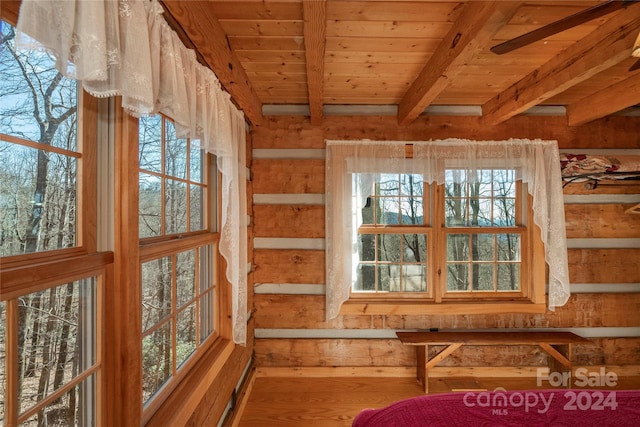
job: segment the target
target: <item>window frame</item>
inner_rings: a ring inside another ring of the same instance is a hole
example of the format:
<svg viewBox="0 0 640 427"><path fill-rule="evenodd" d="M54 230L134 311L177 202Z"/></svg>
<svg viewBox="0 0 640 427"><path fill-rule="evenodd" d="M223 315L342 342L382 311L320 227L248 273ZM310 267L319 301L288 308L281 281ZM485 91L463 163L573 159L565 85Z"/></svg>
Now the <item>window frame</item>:
<svg viewBox="0 0 640 427"><path fill-rule="evenodd" d="M140 388L142 423L148 422L154 415L172 396L182 381L190 376L191 372L201 361L224 337L222 314L225 304L221 290L221 275L222 257L219 250L220 235L219 231L219 202L221 181L217 172L215 157L203 150L201 182L207 194L202 206L204 213L202 229L172 234L165 234L164 218L161 219L161 235L140 238L138 224L138 239L139 243L138 258L138 291L142 296L142 265L146 262L169 256L175 256L182 252L210 245L213 249L211 256L213 264L210 280L214 281L212 288L214 302L213 311L213 332L202 341L196 336L197 347L179 366L172 359L172 373L145 402ZM161 145L164 153L166 121L172 121L169 117L160 115L162 119L161 124ZM136 334L140 339L140 361L142 364L142 341L146 332L141 330ZM137 175L150 173L147 169L142 169L137 159ZM164 180L173 178L165 173L157 174L163 181L162 188L164 188ZM176 339L172 334L171 351L175 353ZM175 280L172 279L172 292L176 293ZM138 316L142 316L142 306L138 305ZM161 159L163 172L165 160L164 154ZM136 146L139 147L139 137L136 137ZM173 308L169 317L174 318ZM187 138L186 144L192 144ZM165 206L162 198L161 206ZM164 322L165 317L158 322ZM172 278L175 271L173 267Z"/></svg>
<svg viewBox="0 0 640 427"><path fill-rule="evenodd" d="M454 228L445 226L444 215L445 192L444 184L426 183L429 187L431 226L426 223L421 226L412 225L384 226L378 229L380 233L406 234L405 231L420 230L420 234L427 234L427 292L421 293L395 292L379 293L354 291L352 286L349 291L349 297L340 308L340 314L372 314L383 315L392 313L409 315L432 314L462 314L485 313L489 314L509 312L524 313L544 313L546 309L546 270L543 244L539 227L533 223L533 197L528 193L526 184L516 180L518 184L517 209L520 213L515 227L466 227ZM488 234L497 234L505 231L521 235L521 257L520 270L521 290L517 292L493 292L485 294L478 292L447 292L446 234L456 232L465 234L481 232ZM362 224L357 231L358 235L376 228ZM412 158L412 149L408 145L406 158ZM354 207L350 205L352 215ZM348 172L349 178L354 175ZM456 168L460 166L456 161Z"/></svg>
<svg viewBox="0 0 640 427"><path fill-rule="evenodd" d="M96 421L99 426L104 423L105 395L102 391L104 386L104 304L107 285L110 279L108 271L113 263L113 253L97 251L97 209L98 201L97 182L98 108L99 100L89 95L79 85L77 91L77 152L49 146L41 146L36 142L10 135L2 135L3 140L9 143L70 156L77 159L76 172L76 246L72 247L0 257L0 302L5 303L5 347L6 355L5 364L7 385L4 406L4 420L7 425L12 425L33 415L89 377L95 375L94 401L96 412ZM18 301L20 297L47 290L72 282L95 278L95 315L96 319L95 362L87 369L21 414L18 399L17 359L18 310ZM15 27L15 17L2 4L2 20Z"/></svg>

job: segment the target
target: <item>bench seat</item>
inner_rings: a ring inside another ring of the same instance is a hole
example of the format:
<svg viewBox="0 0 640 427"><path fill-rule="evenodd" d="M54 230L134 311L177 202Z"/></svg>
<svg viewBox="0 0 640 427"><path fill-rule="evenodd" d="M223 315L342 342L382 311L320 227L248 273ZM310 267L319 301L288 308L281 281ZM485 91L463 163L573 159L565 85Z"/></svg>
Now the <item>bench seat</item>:
<svg viewBox="0 0 640 427"><path fill-rule="evenodd" d="M555 331L507 331L501 332L469 331L444 331L440 332L396 332L397 336L404 345L411 345L416 347L417 370L416 374L417 378L423 385L425 393L428 393L428 375L429 369L437 365L457 349L463 345L536 345L542 348L549 356L549 367L551 372L571 372L572 367L571 354L571 345L577 343L586 343L590 341L571 332ZM429 345L434 346L447 346L429 359Z"/></svg>

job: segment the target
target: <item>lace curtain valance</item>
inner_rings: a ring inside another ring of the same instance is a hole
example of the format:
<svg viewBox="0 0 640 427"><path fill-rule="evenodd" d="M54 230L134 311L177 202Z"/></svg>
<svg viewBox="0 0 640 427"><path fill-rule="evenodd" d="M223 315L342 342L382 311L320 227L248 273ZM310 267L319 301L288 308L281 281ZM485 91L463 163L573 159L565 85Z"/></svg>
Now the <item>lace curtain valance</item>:
<svg viewBox="0 0 640 427"><path fill-rule="evenodd" d="M570 295L564 212L564 203L557 142L536 140L480 141L448 139L435 141L327 141L326 160L326 247L327 255L326 314L328 320L338 316L341 304L349 298L353 274L352 260L357 247L357 229L361 221L360 216L352 212L359 212L366 202L367 194L376 175L382 173L399 172L423 175L425 182L444 184L445 168L462 167L468 170L476 170L484 167L514 169L533 197L534 222L540 228L545 250L545 259L549 267L549 289L548 306L551 310L566 303ZM412 144L412 156L406 156L406 144ZM352 184L352 174L358 174L358 186Z"/></svg>
<svg viewBox="0 0 640 427"><path fill-rule="evenodd" d="M43 48L55 57L57 68L64 76L78 80L87 92L97 97L122 96L122 109L135 116L161 113L171 118L175 123L178 137L198 140L205 149L217 156L217 166L222 175L222 224L220 250L227 261L226 275L233 289L233 338L236 343L245 343L247 310L246 305L246 189L244 148L245 144L245 122L243 113L236 108L212 71L198 63L194 52L186 48L162 16L163 10L157 0L51 0L45 1L23 0L19 14L17 44L24 47Z"/></svg>

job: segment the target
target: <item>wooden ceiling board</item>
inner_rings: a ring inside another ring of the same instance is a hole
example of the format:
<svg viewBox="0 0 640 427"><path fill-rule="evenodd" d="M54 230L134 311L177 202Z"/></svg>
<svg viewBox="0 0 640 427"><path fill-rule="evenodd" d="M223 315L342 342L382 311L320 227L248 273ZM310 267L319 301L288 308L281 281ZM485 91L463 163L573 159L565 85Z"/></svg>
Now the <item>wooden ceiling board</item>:
<svg viewBox="0 0 640 427"><path fill-rule="evenodd" d="M228 36L303 36L303 21L262 20L235 20L220 20L220 24Z"/></svg>
<svg viewBox="0 0 640 427"><path fill-rule="evenodd" d="M250 121L260 120L256 104L309 104L312 121L317 124L322 120L322 105L387 105L396 107L411 98L419 86L425 97L420 103L414 95L412 115L405 122L430 105L488 106L491 100L501 96L505 109L510 110L500 120L535 105L574 105L573 111L582 111L575 104L610 88L620 91L635 59L623 57L639 32L634 27L620 42L591 36L617 16L615 25L624 26L640 17L640 4L594 19L502 55L491 53L490 47L599 4L604 1L563 1L483 2L476 0L443 1L247 0L187 1L164 0L187 45L194 46L220 79L242 109L251 112ZM505 20L488 21L481 38L474 36L451 58L438 60L437 52L448 51L446 43L455 44L465 35L464 10L473 7L481 9L492 4L514 9ZM515 98L508 88L517 87L519 99L536 85L545 90L518 106L507 100ZM440 61L447 79L426 76L435 61ZM578 63L568 74L558 65ZM600 48L600 44L616 45L615 49ZM494 114L487 106L484 114ZM591 56L583 61L580 55ZM588 52L596 49L597 56Z"/></svg>

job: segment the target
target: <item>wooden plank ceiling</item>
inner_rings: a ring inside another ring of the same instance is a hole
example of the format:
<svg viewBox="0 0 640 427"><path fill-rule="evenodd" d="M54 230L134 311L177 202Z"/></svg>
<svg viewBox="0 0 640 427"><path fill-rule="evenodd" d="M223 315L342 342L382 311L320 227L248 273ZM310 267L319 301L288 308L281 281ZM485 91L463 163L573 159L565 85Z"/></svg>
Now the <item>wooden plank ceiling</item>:
<svg viewBox="0 0 640 427"><path fill-rule="evenodd" d="M640 71L629 71L636 61L630 54L640 28L640 5L635 5L587 22L506 54L496 55L489 50L492 46L578 12L599 3L592 1L536 1L522 2L500 1L339 1L335 0L261 1L165 1L166 14L187 45L197 49L202 61L212 69L251 122L258 125L263 119L264 106L283 105L307 106L313 124L322 123L324 108L331 105L348 106L354 111L372 106L387 106L397 113L399 124L409 124L429 106L472 106L481 111L487 124L498 124L537 105L566 107L569 125L581 124L640 105Z"/></svg>

